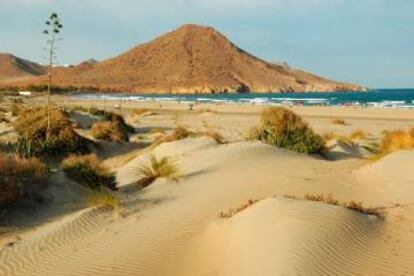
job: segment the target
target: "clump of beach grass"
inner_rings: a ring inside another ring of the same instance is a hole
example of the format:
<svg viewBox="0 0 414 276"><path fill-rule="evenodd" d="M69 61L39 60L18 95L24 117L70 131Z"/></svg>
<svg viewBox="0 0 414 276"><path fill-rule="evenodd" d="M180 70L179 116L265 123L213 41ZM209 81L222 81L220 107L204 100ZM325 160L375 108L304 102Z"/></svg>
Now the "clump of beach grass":
<svg viewBox="0 0 414 276"><path fill-rule="evenodd" d="M93 138L100 140L115 142L125 142L129 141L129 136L127 131L123 128L121 126L118 122L106 121L98 121L93 124L91 128L91 134Z"/></svg>
<svg viewBox="0 0 414 276"><path fill-rule="evenodd" d="M137 108L133 110L132 113L133 115L140 116L150 111L148 110L150 109L144 108Z"/></svg>
<svg viewBox="0 0 414 276"><path fill-rule="evenodd" d="M383 136L379 144L372 148L375 155L370 158L370 161L377 161L390 154L397 151L414 149L414 128L407 131L400 130L390 131L384 131Z"/></svg>
<svg viewBox="0 0 414 276"><path fill-rule="evenodd" d="M22 158L16 155L0 153L0 206L4 208L18 202L24 198L35 199L41 199L41 191L47 186L47 180L48 170L45 164L36 158L30 158L28 159Z"/></svg>
<svg viewBox="0 0 414 276"><path fill-rule="evenodd" d="M117 190L116 174L110 171L107 167L103 165L101 160L94 154L79 156L72 155L61 162L61 167L67 177L84 186L91 189L98 190L105 188L111 190Z"/></svg>
<svg viewBox="0 0 414 276"><path fill-rule="evenodd" d="M116 123L123 131L129 133L133 133L135 132L134 128L126 123L122 115L118 114L114 112L103 110L92 107L92 108L89 109L89 113L92 115L99 117L100 119L104 121L108 121Z"/></svg>
<svg viewBox="0 0 414 276"><path fill-rule="evenodd" d="M296 152L309 154L318 153L322 153L324 149L325 143L321 136L313 132L313 131L305 121L293 112L283 107L271 107L263 111L261 117L261 126L253 131L251 135L251 138L260 140L268 144L294 151Z"/></svg>
<svg viewBox="0 0 414 276"><path fill-rule="evenodd" d="M369 135L368 133L362 130L355 130L357 131L353 131L349 136L350 139L353 140L364 140L368 139Z"/></svg>
<svg viewBox="0 0 414 276"><path fill-rule="evenodd" d="M209 131L202 132L201 135L209 137L213 139L219 144L223 144L227 143L226 139L218 132L213 130L207 130Z"/></svg>
<svg viewBox="0 0 414 276"><path fill-rule="evenodd" d="M155 145L159 145L163 143L166 143L184 139L194 134L187 129L183 127L179 127L175 129L173 133L157 138L154 143Z"/></svg>
<svg viewBox="0 0 414 276"><path fill-rule="evenodd" d="M336 118L337 119L333 119L332 122L331 120L332 124L341 125L347 125L346 121L342 119Z"/></svg>
<svg viewBox="0 0 414 276"><path fill-rule="evenodd" d="M180 177L179 168L176 162L171 159L172 158L166 157L158 158L152 154L149 159L149 164L143 165L138 167L137 174L140 178L137 185L144 187L149 185L154 182L157 178L166 178L171 180L178 181L179 177Z"/></svg>
<svg viewBox="0 0 414 276"><path fill-rule="evenodd" d="M63 112L55 108L51 108L50 113L50 125L48 121L48 114L49 112L47 108L36 108L32 109L25 109L14 123L14 127L19 135L19 138L16 147L16 151L23 156L35 156L39 157L52 156L60 156L69 153L83 154L89 151L88 147L89 141L74 131L72 123L67 115Z"/></svg>
<svg viewBox="0 0 414 276"><path fill-rule="evenodd" d="M115 192L104 189L100 189L98 190L88 190L87 193L86 198L86 202L89 207L100 206L106 207L110 208L115 211L118 211L120 207L120 198Z"/></svg>

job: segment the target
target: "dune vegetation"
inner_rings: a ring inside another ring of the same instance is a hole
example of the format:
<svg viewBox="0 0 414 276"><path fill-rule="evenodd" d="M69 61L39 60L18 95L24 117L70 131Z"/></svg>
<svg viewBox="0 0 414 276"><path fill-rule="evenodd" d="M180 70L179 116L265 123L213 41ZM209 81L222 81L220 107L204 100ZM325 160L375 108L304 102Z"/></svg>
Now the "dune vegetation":
<svg viewBox="0 0 414 276"><path fill-rule="evenodd" d="M28 159L22 158L16 155L0 153L0 207L6 207L16 203L25 198L33 199L34 200L41 199L41 191L47 186L47 181L48 169L39 159L33 158Z"/></svg>
<svg viewBox="0 0 414 276"><path fill-rule="evenodd" d="M279 107L271 107L263 111L261 117L261 126L252 130L249 138L260 140L268 144L294 151L296 152L309 154L316 153L320 153L323 151L325 144L321 136L314 133L307 123L303 121L301 117L297 115L293 112L285 108Z"/></svg>
<svg viewBox="0 0 414 276"><path fill-rule="evenodd" d="M170 158L166 157L158 158L154 155L151 155L149 159L149 164L138 167L137 174L140 178L137 184L143 187L147 186L154 182L158 178L166 178L171 180L178 181L180 176L179 169L178 165Z"/></svg>
<svg viewBox="0 0 414 276"><path fill-rule="evenodd" d="M88 112L92 115L97 116L102 120L93 124L91 130L91 134L93 138L100 140L116 142L125 142L129 141L129 133L134 133L134 128L127 124L122 116L116 113L98 109L94 108L90 108Z"/></svg>
<svg viewBox="0 0 414 276"><path fill-rule="evenodd" d="M102 188L112 190L117 190L116 174L103 165L100 159L94 154L79 156L73 155L69 157L62 161L61 167L67 177L84 186L93 189L98 190Z"/></svg>
<svg viewBox="0 0 414 276"><path fill-rule="evenodd" d="M16 147L16 151L21 155L26 157L31 156L43 157L52 156L61 156L69 153L82 154L87 153L89 141L74 131L72 123L67 115L62 111L55 108L51 108L50 113L50 126L48 126L48 108L35 108L33 109L26 109L22 112L14 123L14 127L19 135L19 138Z"/></svg>
<svg viewBox="0 0 414 276"><path fill-rule="evenodd" d="M96 139L101 140L115 142L127 142L129 139L128 132L125 132L124 130L118 123L109 121L98 121L92 125L91 132L92 137Z"/></svg>

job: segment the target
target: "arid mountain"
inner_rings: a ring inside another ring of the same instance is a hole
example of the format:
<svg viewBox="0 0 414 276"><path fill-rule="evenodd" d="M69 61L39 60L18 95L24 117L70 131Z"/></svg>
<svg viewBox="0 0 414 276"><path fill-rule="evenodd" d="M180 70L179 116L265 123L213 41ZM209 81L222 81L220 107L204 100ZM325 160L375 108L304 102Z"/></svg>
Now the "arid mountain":
<svg viewBox="0 0 414 276"><path fill-rule="evenodd" d="M93 87L103 90L114 91L153 93L212 93L235 92L290 92L364 90L360 86L332 81L298 70L284 66L272 64L255 57L234 45L224 36L213 28L194 25L185 25L174 31L166 34L148 43L139 46L117 57L96 63L81 64L72 68L56 70L55 82L56 86ZM41 84L46 81L46 77L38 77L29 81L19 82L19 85L28 84Z"/></svg>
<svg viewBox="0 0 414 276"><path fill-rule="evenodd" d="M12 80L23 79L29 77L44 75L46 71L45 67L33 62L16 57L10 54L4 54L0 53L0 80Z"/></svg>

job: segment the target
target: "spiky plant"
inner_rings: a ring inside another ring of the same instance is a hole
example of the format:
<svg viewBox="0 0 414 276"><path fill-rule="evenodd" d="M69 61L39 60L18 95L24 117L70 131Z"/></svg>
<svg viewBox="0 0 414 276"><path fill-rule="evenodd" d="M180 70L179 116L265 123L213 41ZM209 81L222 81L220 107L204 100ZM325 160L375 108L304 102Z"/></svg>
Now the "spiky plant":
<svg viewBox="0 0 414 276"><path fill-rule="evenodd" d="M166 178L171 180L178 181L179 177L180 177L178 165L171 158L165 157L158 159L155 155L151 155L149 164L138 167L138 176L142 178L138 182L139 185L144 187L149 185L154 182L158 178Z"/></svg>

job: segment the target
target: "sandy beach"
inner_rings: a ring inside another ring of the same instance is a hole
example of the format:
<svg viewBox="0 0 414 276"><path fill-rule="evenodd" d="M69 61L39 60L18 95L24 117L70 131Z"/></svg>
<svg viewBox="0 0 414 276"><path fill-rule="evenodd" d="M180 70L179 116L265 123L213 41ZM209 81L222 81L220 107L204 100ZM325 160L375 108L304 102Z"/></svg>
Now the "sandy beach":
<svg viewBox="0 0 414 276"><path fill-rule="evenodd" d="M103 144L101 155L109 167L116 171L122 200L119 210L115 211L105 207L88 207L80 195L80 188L61 174L55 175L48 192L53 200L46 206L24 213L17 211L7 217L7 224L0 239L0 275L263 275L414 275L414 217L414 188L411 167L414 161L414 150L395 152L376 162L367 161L369 154L362 146L379 140L384 130L407 129L413 126L414 110L386 110L353 108L301 107L293 108L319 133L333 132L339 135L348 135L359 129L369 133L368 138L354 141L351 147L336 141L330 142L331 150L325 157L303 155L261 143L246 141L248 129L258 123L263 106L219 105L202 105L190 112L187 105L176 103L125 102L119 111L137 131L127 144ZM146 188L138 189L136 168L147 163L151 154L174 159L178 164L181 178L177 181L160 178ZM226 139L228 143L220 144L210 137L194 137L150 147L148 141L164 132L168 133L180 125L196 132L217 131ZM303 199L306 194L331 195L337 200L362 202L365 207L377 210L381 216L363 214L343 207ZM57 96L52 99L59 106L90 106L103 107L105 103L97 101L76 101L67 97ZM74 117L80 125L92 124L93 118L81 113ZM145 107L149 111L141 115L134 115L132 110ZM332 120L340 118L346 121L344 125L333 124ZM28 101L32 104L42 102L41 97ZM107 102L107 108L112 109L117 102ZM87 135L86 126L78 131ZM247 207L232 211L247 203ZM2 133L8 132L4 125Z"/></svg>

